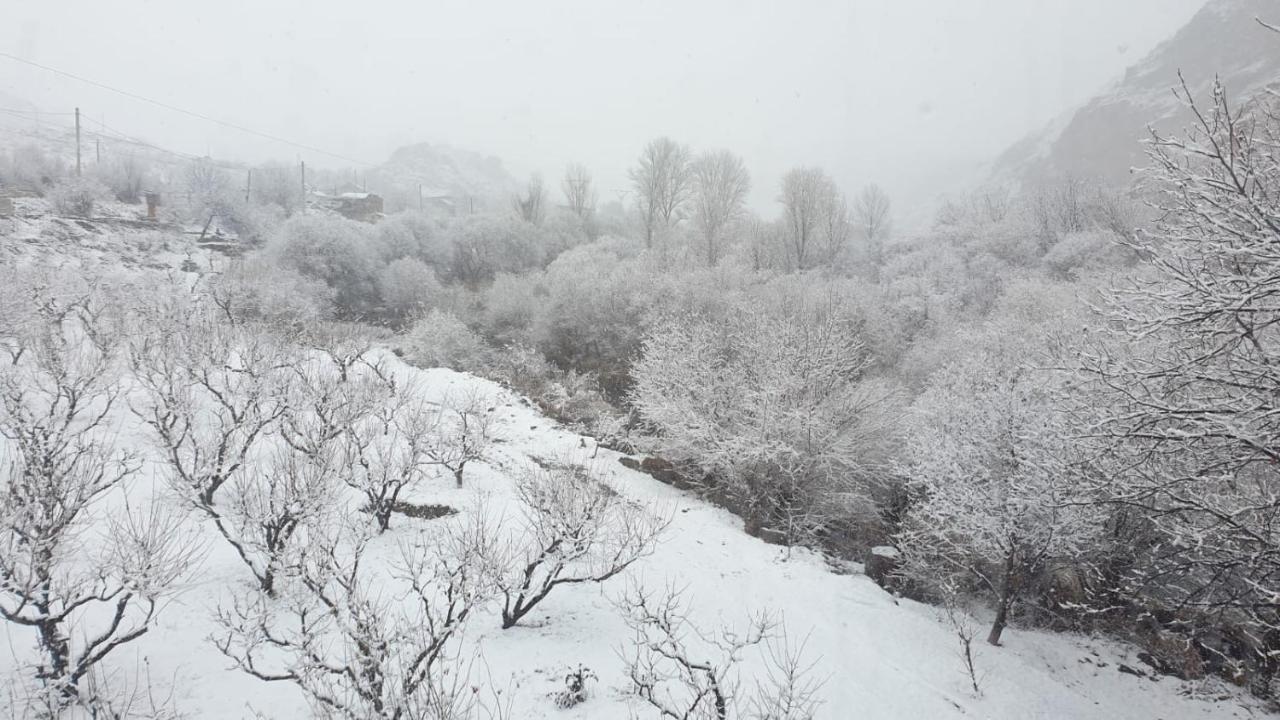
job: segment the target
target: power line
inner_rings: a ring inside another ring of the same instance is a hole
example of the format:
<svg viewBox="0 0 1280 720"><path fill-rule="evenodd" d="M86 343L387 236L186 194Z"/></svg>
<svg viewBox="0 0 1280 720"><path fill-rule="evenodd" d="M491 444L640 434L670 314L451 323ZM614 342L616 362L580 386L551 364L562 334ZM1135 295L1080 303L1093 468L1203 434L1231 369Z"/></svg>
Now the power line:
<svg viewBox="0 0 1280 720"><path fill-rule="evenodd" d="M69 116L74 115L74 113L66 112L46 112L38 110L11 109L7 108L0 108L0 112L3 112L13 114L21 114L37 116Z"/></svg>
<svg viewBox="0 0 1280 720"><path fill-rule="evenodd" d="M359 165L372 167L374 164L326 151L322 149L293 141L274 135L249 128L185 109L157 100L128 91L113 87L72 73L35 62L9 53L0 52L0 56L21 63L103 89L127 97L154 105L165 109L270 140Z"/></svg>

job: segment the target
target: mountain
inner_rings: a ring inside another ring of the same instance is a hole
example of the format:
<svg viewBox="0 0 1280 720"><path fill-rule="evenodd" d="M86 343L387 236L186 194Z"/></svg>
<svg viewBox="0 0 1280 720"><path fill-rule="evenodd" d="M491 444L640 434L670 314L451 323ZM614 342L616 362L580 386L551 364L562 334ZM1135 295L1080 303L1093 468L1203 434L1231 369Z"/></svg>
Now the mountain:
<svg viewBox="0 0 1280 720"><path fill-rule="evenodd" d="M1210 0L1182 29L1125 72L1124 76L1086 104L1063 115L1044 129L1016 143L994 162L992 180L1005 184L1024 185L1068 176L1097 180L1109 185L1127 185L1131 168L1146 165L1142 140L1149 137L1148 126L1163 132L1176 132L1189 123L1187 108L1172 92L1179 84L1179 71L1197 100L1208 100L1215 76L1221 78L1234 102L1257 94L1261 89L1280 82L1280 35L1259 25L1258 19L1280 24L1280 3L1275 0Z"/></svg>
<svg viewBox="0 0 1280 720"><path fill-rule="evenodd" d="M500 159L441 144L420 143L399 148L381 165L368 171L367 182L370 189L383 195L390 205L416 206L419 188L424 199L464 204L478 211L484 208L504 206L517 188L517 182L505 169ZM388 211L399 209L388 206Z"/></svg>

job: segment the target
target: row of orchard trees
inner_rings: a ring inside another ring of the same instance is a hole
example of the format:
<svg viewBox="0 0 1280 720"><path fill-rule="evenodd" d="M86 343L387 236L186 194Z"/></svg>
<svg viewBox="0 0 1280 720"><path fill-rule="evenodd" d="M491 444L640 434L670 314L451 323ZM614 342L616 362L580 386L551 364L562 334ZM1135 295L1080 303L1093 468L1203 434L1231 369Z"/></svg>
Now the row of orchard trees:
<svg viewBox="0 0 1280 720"><path fill-rule="evenodd" d="M225 285L204 293L147 281L147 301L132 284L81 285L76 278L21 278L7 271L0 316L0 617L35 644L0 705L20 717L174 717L177 712L148 681L119 671L120 650L152 631L167 601L185 592L213 542L243 563L245 582L220 590L210 641L236 668L260 680L295 685L318 718L514 718L509 698L480 695L459 652L466 627L491 611L504 630L520 623L552 593L568 586L609 581L652 552L668 521L661 508L642 508L588 463L570 457L514 469L500 490L514 508L511 519L484 504L427 523L393 545L385 535L395 515L430 509L406 504L406 495L441 473L462 488L469 465L488 460L496 427L494 399L472 391L435 400L352 329L321 326L301 336L271 323L245 321ZM767 614L752 618L746 635L724 629L700 635L678 593L652 593L634 582L616 606L636 635L623 660L631 695L658 713L703 717L812 718L818 689ZM735 667L755 645L778 672L752 690L740 688ZM588 678L580 673L555 700L565 708L586 700Z"/></svg>
<svg viewBox="0 0 1280 720"><path fill-rule="evenodd" d="M829 542L849 526L874 527L864 540L891 541L902 554L904 586L949 603L960 593L986 594L995 610L988 640L996 645L1015 617L1112 620L1155 619L1137 633L1163 669L1191 676L1216 667L1268 695L1280 644L1280 474L1280 425L1276 421L1280 264L1275 248L1280 239L1280 113L1269 97L1235 108L1219 86L1207 106L1185 97L1197 123L1186 137L1154 136L1144 190L1157 218L1136 233L1115 236L1134 264L1126 279L1074 283L1061 293L1007 279L981 318L915 338L934 343L934 359L919 388L886 386L863 348L875 330L818 289L779 301L749 293L740 304L668 315L650 329L633 373L632 403L672 460L685 461L736 497L752 521L789 542Z"/></svg>

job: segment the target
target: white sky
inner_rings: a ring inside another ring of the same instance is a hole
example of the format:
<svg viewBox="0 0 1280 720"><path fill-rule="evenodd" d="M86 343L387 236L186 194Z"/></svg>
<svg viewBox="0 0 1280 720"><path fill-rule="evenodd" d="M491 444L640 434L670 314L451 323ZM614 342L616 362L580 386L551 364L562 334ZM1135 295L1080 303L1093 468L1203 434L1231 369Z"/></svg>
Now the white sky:
<svg viewBox="0 0 1280 720"><path fill-rule="evenodd" d="M1020 137L1089 97L1183 24L1205 0L637 0L398 0L44 0L8 2L0 18L0 50L208 115L376 163L401 144L439 141L501 157L517 177L538 169L556 182L566 162L583 161L596 172L604 201L625 185L625 172L645 140L664 133L699 148L731 148L745 157L754 179L753 206L772 214L778 179L790 167L807 163L827 168L851 193L869 180L882 183L901 206L942 192ZM251 161L298 158L326 166L342 163L244 135L0 58L0 90L53 111L79 105L90 119L184 152Z"/></svg>

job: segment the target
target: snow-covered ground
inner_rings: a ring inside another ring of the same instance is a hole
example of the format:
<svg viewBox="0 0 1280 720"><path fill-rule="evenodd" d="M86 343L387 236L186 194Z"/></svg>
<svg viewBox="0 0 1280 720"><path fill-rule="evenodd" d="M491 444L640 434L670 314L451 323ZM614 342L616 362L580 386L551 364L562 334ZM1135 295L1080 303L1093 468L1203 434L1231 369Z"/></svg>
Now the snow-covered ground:
<svg viewBox="0 0 1280 720"><path fill-rule="evenodd" d="M657 715L625 698L622 650L632 635L609 601L637 578L653 589L669 584L684 589L693 622L701 628L744 624L750 610L770 609L782 617L790 637L825 680L820 718L932 718L1104 718L1149 719L1254 717L1238 694L1169 678L1148 679L1118 672L1121 663L1140 668L1131 649L1100 639L1011 629L1002 648L980 647L977 667L985 676L982 695L976 698L962 669L955 636L933 608L893 597L860 574L836 574L815 554L785 552L742 533L740 521L725 511L619 464L620 454L601 448L594 463L626 495L674 518L655 553L602 586L587 584L559 587L517 627L502 631L495 605L474 616L467 627L462 657L469 658L474 685L498 689L511 700L515 718L586 718L610 720ZM211 643L216 607L252 581L245 568L211 527L206 526L208 553L190 584L162 611L157 628L110 659L124 675L144 674L157 689L172 688L177 708L193 718L307 717L303 695L288 682L266 683L236 671ZM403 379L413 379L428 401L473 388L494 398L496 444L488 462L468 467L466 487L459 489L443 474L414 494L412 501L443 503L469 512L484 495L490 512L498 512L512 495L512 475L532 462L589 457L595 444L553 423L512 393L482 379L444 369L418 370L385 353L384 359ZM557 709L551 695L563 687L565 673L582 664L598 676L589 700L571 709ZM0 631L0 679L28 654L33 642L27 633L7 627ZM430 529L434 521L395 517L391 530L373 542L385 550ZM118 419L120 442L144 450L149 446L142 424L121 406ZM136 494L157 483L151 464L132 484ZM744 685L751 686L752 664L745 665Z"/></svg>

